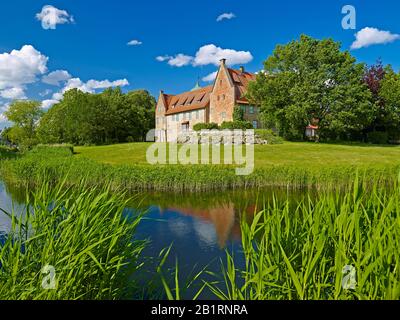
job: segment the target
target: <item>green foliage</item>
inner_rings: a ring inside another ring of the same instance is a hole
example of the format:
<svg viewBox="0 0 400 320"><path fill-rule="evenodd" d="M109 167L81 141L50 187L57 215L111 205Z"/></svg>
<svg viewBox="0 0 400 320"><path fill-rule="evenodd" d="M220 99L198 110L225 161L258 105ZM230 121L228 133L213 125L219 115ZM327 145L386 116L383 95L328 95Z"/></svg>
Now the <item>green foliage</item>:
<svg viewBox="0 0 400 320"><path fill-rule="evenodd" d="M237 267L233 255L227 252L226 262L222 267L222 281L207 282L207 286L216 297L223 300L400 300L400 227L400 196L398 183L393 189L383 187L376 181L371 187L370 182L355 180L354 187L342 195L337 193L324 193L316 200L306 197L292 207L289 199L282 201L276 199L263 205L264 209L256 215L251 223L241 219L242 243L246 262L244 267ZM341 286L347 273L342 273L345 266L353 266L355 271L355 288L347 290Z"/></svg>
<svg viewBox="0 0 400 320"><path fill-rule="evenodd" d="M0 160L8 159L13 158L15 158L17 155L17 150L16 150L13 148L8 147L4 146L0 146Z"/></svg>
<svg viewBox="0 0 400 320"><path fill-rule="evenodd" d="M241 121L225 122L225 121L221 124L220 129L223 130L227 129L231 130L238 129L244 130L249 129L253 129L253 127L251 123L247 121Z"/></svg>
<svg viewBox="0 0 400 320"><path fill-rule="evenodd" d="M235 106L234 109L233 115L233 119L235 122L238 121L244 121L244 110L240 107L242 106Z"/></svg>
<svg viewBox="0 0 400 320"><path fill-rule="evenodd" d="M374 106L370 101L371 95L367 87L362 81L364 66L356 63L355 58L351 56L349 52L340 52L340 45L331 39L317 40L303 34L300 40L277 46L273 54L265 62L265 73L260 73L255 82L250 83L248 94L249 100L262 106L261 112L267 115L266 119L269 124L273 124L281 135L290 140L303 140L306 126L318 119L320 130L319 134L322 139L329 139L346 138L355 132L360 132L372 122L375 113Z"/></svg>
<svg viewBox="0 0 400 320"><path fill-rule="evenodd" d="M194 131L209 130L219 129L219 128L218 124L214 123L198 123L194 125L193 128Z"/></svg>
<svg viewBox="0 0 400 320"><path fill-rule="evenodd" d="M261 138L262 139L267 141L269 145L270 144L281 144L285 141L281 138L283 137L278 136L273 130L267 129L255 129L255 134Z"/></svg>
<svg viewBox="0 0 400 320"><path fill-rule="evenodd" d="M375 144L387 144L389 141L389 137L387 132L374 131L368 133L367 138L368 142Z"/></svg>
<svg viewBox="0 0 400 320"><path fill-rule="evenodd" d="M37 140L36 131L38 124L38 122L41 117L43 113L40 102L34 101L14 101L4 113L8 120L14 123L14 126L6 131L7 139L14 143L19 145L23 149L28 149L37 144Z"/></svg>
<svg viewBox="0 0 400 320"><path fill-rule="evenodd" d="M400 134L400 74L396 74L392 69L388 69L383 80L382 79L381 86L379 92L379 96L383 102L380 106L378 115L377 116L379 122L389 134L391 138L397 139Z"/></svg>
<svg viewBox="0 0 400 320"><path fill-rule="evenodd" d="M130 291L136 292L143 291L131 277L143 266L139 259L146 242L131 239L142 216L126 218L123 214L127 202L122 195L111 195L108 187L95 187L88 190L82 182L68 188L62 183L55 185L48 183L43 178L39 188L31 194L27 194L26 212L22 215L18 212L4 212L12 221L11 232L0 241L0 299L38 300L112 299L133 298L126 288L129 280ZM53 266L55 270L56 290L46 290L41 287L45 276L41 270L47 265Z"/></svg>
<svg viewBox="0 0 400 320"><path fill-rule="evenodd" d="M99 94L84 93L79 90L75 89L69 91L64 94L64 98L57 104L52 107L44 116L41 121L38 131L39 138L41 143L49 144L56 143L68 143L76 145L106 144L110 143L125 142L129 139L135 141L144 141L147 132L154 127L154 119L155 99L145 90L133 91L123 94L119 88L114 89L110 88Z"/></svg>

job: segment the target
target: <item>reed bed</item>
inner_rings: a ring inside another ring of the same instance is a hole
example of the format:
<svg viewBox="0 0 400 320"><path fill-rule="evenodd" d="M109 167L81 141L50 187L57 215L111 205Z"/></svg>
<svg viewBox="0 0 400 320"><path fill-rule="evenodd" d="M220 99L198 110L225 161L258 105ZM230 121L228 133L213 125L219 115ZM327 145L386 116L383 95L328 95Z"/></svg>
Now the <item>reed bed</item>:
<svg viewBox="0 0 400 320"><path fill-rule="evenodd" d="M127 204L124 195L111 194L109 187L87 189L84 182L67 188L64 182L54 185L42 180L42 184L36 188L34 192L27 197L25 210L21 212L2 212L10 217L12 224L11 229L0 241L0 299L36 300L109 299L119 299L132 297L135 291L142 291L131 277L140 271L142 266L139 259L146 242L133 240L133 235L142 216L124 217L123 212Z"/></svg>
<svg viewBox="0 0 400 320"><path fill-rule="evenodd" d="M67 181L72 184L84 180L90 185L100 185L109 184L114 189L122 189L132 191L147 191L151 190L160 191L185 192L185 191L196 192L260 188L267 187L287 187L295 189L306 188L326 189L333 190L341 188L346 189L352 185L357 174L363 176L364 180L370 183L379 183L390 187L394 182L400 169L398 165L384 165L380 164L364 166L350 165L332 165L324 167L316 167L288 165L273 165L256 169L250 176L237 176L234 167L221 165L177 165L155 166L141 164L131 165L112 165L100 163L86 158L74 157L70 148L60 148L41 147L15 160L2 161L1 172L4 179L19 184L40 184L43 176L47 176L54 181L58 181L61 177L68 176Z"/></svg>
<svg viewBox="0 0 400 320"><path fill-rule="evenodd" d="M213 275L221 281L205 282L203 289L208 288L216 298L224 300L331 300L396 300L400 299L400 188L398 183L391 189L382 188L377 182L371 187L366 181L360 182L356 178L352 191L345 194L333 193L324 193L317 199L306 198L294 205L289 201L274 200L264 204L264 209L256 214L252 223L243 218L241 224L243 252L246 262L245 269L236 268L234 255L228 252L219 275Z"/></svg>

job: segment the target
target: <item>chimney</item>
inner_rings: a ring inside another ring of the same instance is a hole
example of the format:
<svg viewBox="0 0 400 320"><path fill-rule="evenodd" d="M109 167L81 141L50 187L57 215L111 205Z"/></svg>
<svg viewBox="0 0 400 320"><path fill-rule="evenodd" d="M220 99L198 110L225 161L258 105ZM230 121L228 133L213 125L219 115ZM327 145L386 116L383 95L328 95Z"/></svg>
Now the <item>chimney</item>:
<svg viewBox="0 0 400 320"><path fill-rule="evenodd" d="M241 66L240 68L240 72L243 73L245 72L245 70L244 66Z"/></svg>
<svg viewBox="0 0 400 320"><path fill-rule="evenodd" d="M220 60L220 64L222 65L225 65L226 63L226 59L224 58Z"/></svg>

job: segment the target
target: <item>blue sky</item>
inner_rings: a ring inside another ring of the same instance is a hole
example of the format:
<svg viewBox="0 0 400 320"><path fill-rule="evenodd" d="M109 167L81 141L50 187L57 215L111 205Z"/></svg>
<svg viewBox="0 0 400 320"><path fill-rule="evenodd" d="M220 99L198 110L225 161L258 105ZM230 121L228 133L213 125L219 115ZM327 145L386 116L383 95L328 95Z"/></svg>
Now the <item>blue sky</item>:
<svg viewBox="0 0 400 320"><path fill-rule="evenodd" d="M47 106L59 99L67 88L77 87L85 91L98 92L108 85L123 85L123 90L146 89L156 96L161 89L168 93L177 93L191 89L199 76L202 79L216 70L215 61L222 55L227 55L236 66L243 65L250 71L256 72L262 68L263 61L270 55L277 44L284 44L304 33L317 38L331 37L342 43L344 49L349 49L356 39L355 34L362 31L361 48L350 51L361 62L372 63L380 56L384 63L390 63L397 71L400 67L400 28L398 16L400 5L398 1L369 1L365 0L331 1L311 0L307 1L223 0L126 1L62 0L55 1L5 0L0 3L0 123L4 126L5 121L1 114L14 97L44 100ZM341 8L347 4L354 5L357 14L355 30L343 30ZM52 11L41 10L47 5L52 6ZM368 46L371 40L382 43ZM136 40L136 45L127 45L131 40ZM221 14L225 19L216 21ZM50 20L56 16L61 20Z"/></svg>

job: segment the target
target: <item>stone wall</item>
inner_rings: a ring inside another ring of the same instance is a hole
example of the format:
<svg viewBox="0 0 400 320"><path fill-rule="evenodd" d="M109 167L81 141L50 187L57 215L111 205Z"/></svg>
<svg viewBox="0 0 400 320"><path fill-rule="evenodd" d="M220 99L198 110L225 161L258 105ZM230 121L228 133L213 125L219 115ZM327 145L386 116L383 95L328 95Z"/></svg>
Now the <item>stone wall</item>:
<svg viewBox="0 0 400 320"><path fill-rule="evenodd" d="M204 130L200 131L191 131L186 133L182 133L178 135L177 143L184 144L245 144L268 144L268 141L262 139L262 138L255 134L253 130L241 131L243 130Z"/></svg>

